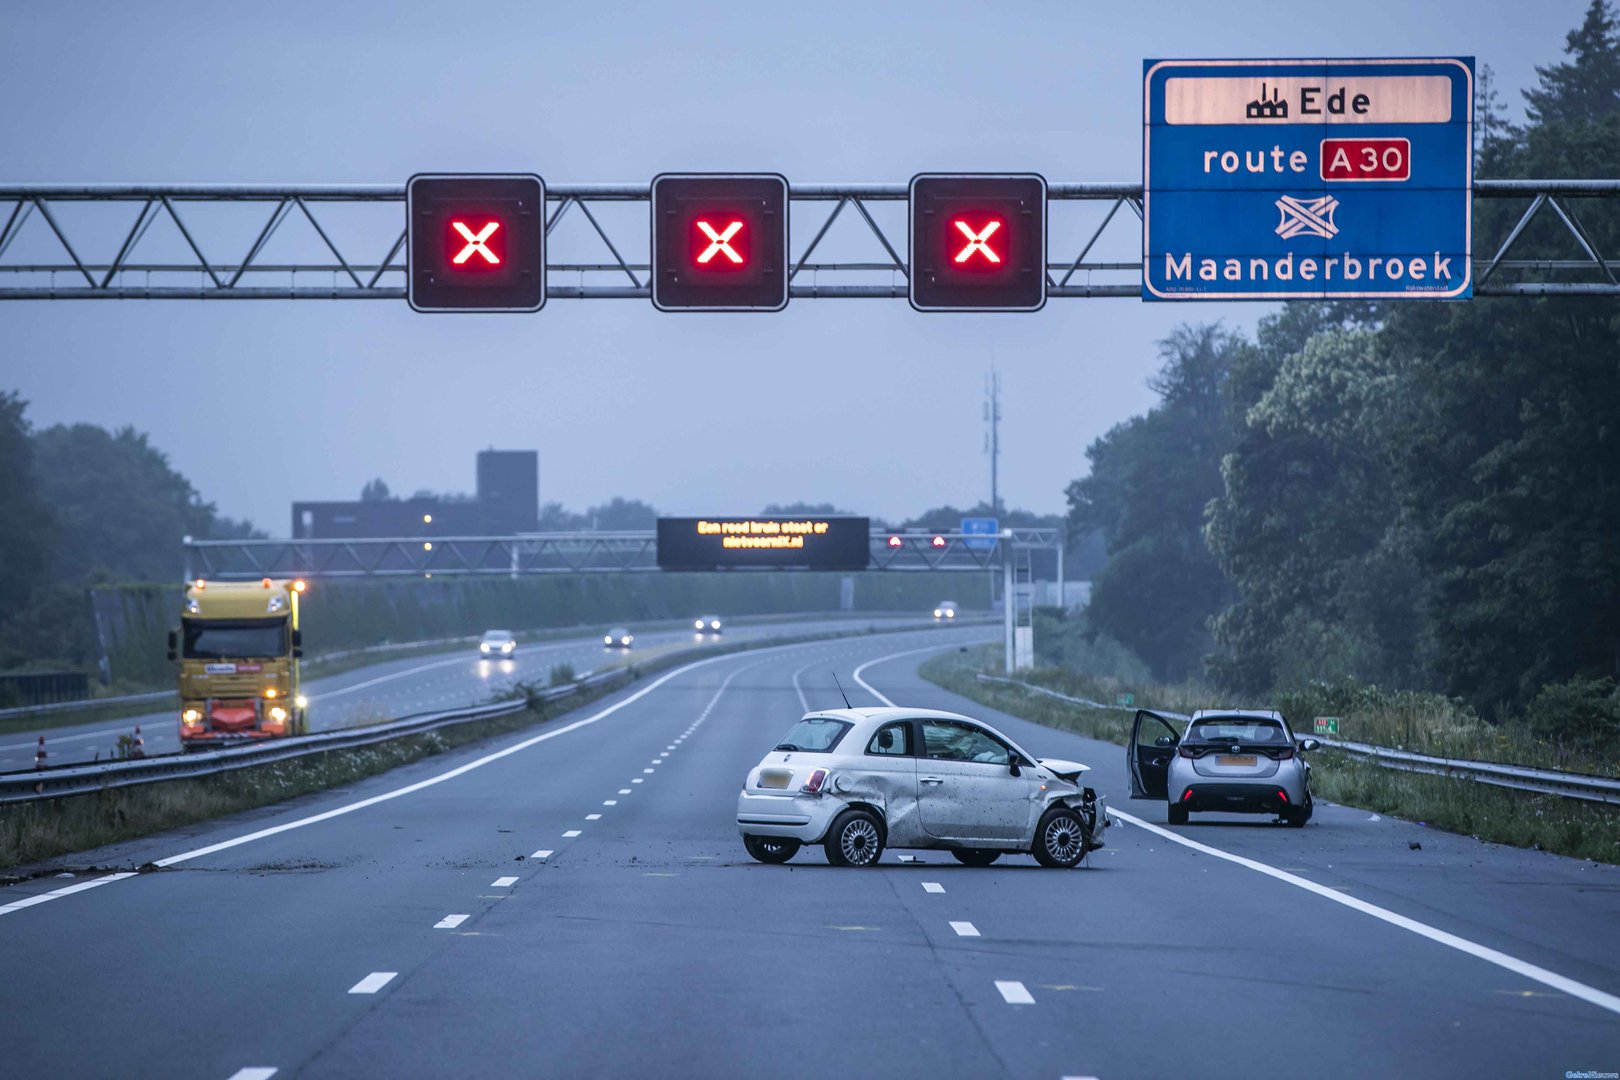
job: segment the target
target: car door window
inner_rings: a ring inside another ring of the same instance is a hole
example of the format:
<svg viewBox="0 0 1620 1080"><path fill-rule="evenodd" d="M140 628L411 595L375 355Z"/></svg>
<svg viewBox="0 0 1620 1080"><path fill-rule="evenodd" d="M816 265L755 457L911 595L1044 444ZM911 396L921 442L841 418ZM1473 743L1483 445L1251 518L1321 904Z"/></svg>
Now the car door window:
<svg viewBox="0 0 1620 1080"><path fill-rule="evenodd" d="M897 756L908 756L912 755L911 742L911 727L908 721L900 721L885 725L876 732L866 748L866 753L870 755Z"/></svg>
<svg viewBox="0 0 1620 1080"><path fill-rule="evenodd" d="M988 733L974 726L951 721L925 720L923 724L924 751L927 757L934 760L961 761L1006 765L1010 764L1012 754L1007 747Z"/></svg>

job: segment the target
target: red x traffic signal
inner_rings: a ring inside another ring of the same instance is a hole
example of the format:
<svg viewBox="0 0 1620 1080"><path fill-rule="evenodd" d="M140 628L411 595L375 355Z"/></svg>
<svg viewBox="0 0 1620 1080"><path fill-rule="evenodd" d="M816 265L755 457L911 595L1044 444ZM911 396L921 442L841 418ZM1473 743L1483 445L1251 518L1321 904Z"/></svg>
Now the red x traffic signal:
<svg viewBox="0 0 1620 1080"><path fill-rule="evenodd" d="M407 183L407 299L416 311L536 311L545 301L544 183L533 174L417 174Z"/></svg>
<svg viewBox="0 0 1620 1080"><path fill-rule="evenodd" d="M909 295L912 306L919 311L1035 311L1046 301L1046 182L1038 174L918 174L910 185L910 253Z"/></svg>
<svg viewBox="0 0 1620 1080"><path fill-rule="evenodd" d="M778 174L659 174L651 185L653 303L660 311L778 311L786 306L788 298L788 181Z"/></svg>

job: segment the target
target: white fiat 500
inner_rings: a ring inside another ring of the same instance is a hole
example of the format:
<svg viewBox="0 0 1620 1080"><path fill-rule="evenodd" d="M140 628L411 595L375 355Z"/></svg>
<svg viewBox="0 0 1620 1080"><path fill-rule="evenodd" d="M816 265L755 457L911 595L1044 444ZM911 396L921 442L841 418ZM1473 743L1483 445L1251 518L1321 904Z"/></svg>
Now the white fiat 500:
<svg viewBox="0 0 1620 1080"><path fill-rule="evenodd" d="M959 714L904 708L852 708L807 713L748 775L738 800L737 823L748 853L763 863L786 863L804 844L821 843L829 863L841 866L874 866L885 847L948 850L964 865L987 866L1006 854L1032 854L1044 867L1073 868L1088 851L1101 847L1108 822L1104 798L1078 782L1088 767L1076 762L1032 757L993 727Z"/></svg>

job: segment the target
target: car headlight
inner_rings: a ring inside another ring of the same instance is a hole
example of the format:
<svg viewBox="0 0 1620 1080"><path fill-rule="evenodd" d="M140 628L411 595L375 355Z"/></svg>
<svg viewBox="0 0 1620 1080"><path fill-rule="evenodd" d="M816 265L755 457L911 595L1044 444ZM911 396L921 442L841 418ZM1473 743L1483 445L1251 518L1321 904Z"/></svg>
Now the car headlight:
<svg viewBox="0 0 1620 1080"><path fill-rule="evenodd" d="M711 628L718 631L721 627L721 622L718 620L716 620L711 623Z"/></svg>
<svg viewBox="0 0 1620 1080"><path fill-rule="evenodd" d="M507 642L502 644L502 651L508 653L513 651L515 647L515 643L511 642Z"/></svg>
<svg viewBox="0 0 1620 1080"><path fill-rule="evenodd" d="M610 645L613 643L613 639L610 635L604 637L604 643Z"/></svg>
<svg viewBox="0 0 1620 1080"><path fill-rule="evenodd" d="M628 645L632 642L632 637L627 635L621 639L623 645Z"/></svg>
<svg viewBox="0 0 1620 1080"><path fill-rule="evenodd" d="M951 618L954 619L956 612L953 610L949 610L945 613L947 618Z"/></svg>
<svg viewBox="0 0 1620 1080"><path fill-rule="evenodd" d="M486 653L490 651L490 645L487 643L480 643L480 652Z"/></svg>
<svg viewBox="0 0 1620 1080"><path fill-rule="evenodd" d="M704 622L700 619L696 620L694 624L695 628L700 630L704 628Z"/></svg>
<svg viewBox="0 0 1620 1080"><path fill-rule="evenodd" d="M933 613L934 617L938 618L942 616L943 612L939 609L935 609Z"/></svg>

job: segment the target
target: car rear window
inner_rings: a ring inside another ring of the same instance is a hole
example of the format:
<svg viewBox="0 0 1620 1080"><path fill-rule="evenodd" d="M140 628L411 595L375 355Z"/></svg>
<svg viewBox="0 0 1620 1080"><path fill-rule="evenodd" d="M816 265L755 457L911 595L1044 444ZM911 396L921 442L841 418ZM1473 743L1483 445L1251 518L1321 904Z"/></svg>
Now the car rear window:
<svg viewBox="0 0 1620 1080"><path fill-rule="evenodd" d="M781 751L830 752L836 747L852 725L848 722L822 717L806 717L794 725L775 749Z"/></svg>
<svg viewBox="0 0 1620 1080"><path fill-rule="evenodd" d="M1194 721L1186 741L1197 742L1227 742L1262 745L1271 744L1281 745L1289 741L1281 725L1272 719L1251 717L1225 717Z"/></svg>

